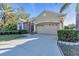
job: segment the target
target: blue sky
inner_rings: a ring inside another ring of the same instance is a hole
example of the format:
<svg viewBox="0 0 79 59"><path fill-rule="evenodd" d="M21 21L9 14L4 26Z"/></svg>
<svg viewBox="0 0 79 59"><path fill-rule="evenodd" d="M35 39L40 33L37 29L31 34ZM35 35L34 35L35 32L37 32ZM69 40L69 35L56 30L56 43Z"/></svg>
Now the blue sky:
<svg viewBox="0 0 79 59"><path fill-rule="evenodd" d="M63 4L61 3L15 3L10 5L14 8L21 7L23 7L26 11L26 12L30 14L32 18L33 17L34 17L40 14L40 12L41 12L46 9L47 10L55 12L58 12L58 14L61 7ZM75 16L76 18L75 14L76 4L72 4L62 13L66 13L67 15L66 19L65 17L64 25L66 25L74 23L75 25L76 21Z"/></svg>

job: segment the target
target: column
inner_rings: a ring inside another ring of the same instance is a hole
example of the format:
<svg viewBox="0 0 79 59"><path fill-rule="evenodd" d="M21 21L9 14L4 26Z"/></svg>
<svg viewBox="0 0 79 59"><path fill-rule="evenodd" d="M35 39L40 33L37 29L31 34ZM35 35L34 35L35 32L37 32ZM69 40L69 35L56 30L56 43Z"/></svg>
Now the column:
<svg viewBox="0 0 79 59"><path fill-rule="evenodd" d="M24 26L23 22L21 23L22 29L23 30L24 30Z"/></svg>
<svg viewBox="0 0 79 59"><path fill-rule="evenodd" d="M34 32L36 32L36 25L34 23Z"/></svg>
<svg viewBox="0 0 79 59"><path fill-rule="evenodd" d="M17 30L20 30L19 25L19 23L17 23Z"/></svg>

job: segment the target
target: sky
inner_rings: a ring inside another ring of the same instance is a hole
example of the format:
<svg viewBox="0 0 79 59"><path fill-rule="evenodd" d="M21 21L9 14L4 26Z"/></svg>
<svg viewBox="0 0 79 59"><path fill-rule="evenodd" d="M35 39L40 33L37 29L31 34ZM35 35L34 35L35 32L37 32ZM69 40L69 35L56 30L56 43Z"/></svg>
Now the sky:
<svg viewBox="0 0 79 59"><path fill-rule="evenodd" d="M22 7L26 10L24 11L30 14L30 17L35 17L39 15L44 9L45 11L45 9L50 11L59 13L60 8L63 6L63 3L13 3L9 4L14 8L17 8ZM67 15L64 21L64 25L73 24L77 23L76 22L76 20L75 16L76 18L75 14L76 4L72 4L62 13L66 13Z"/></svg>

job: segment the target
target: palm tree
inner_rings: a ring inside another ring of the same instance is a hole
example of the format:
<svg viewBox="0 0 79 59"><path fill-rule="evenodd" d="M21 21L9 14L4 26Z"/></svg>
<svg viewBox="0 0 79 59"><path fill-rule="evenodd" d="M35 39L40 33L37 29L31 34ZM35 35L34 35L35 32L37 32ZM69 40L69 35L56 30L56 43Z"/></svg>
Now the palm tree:
<svg viewBox="0 0 79 59"><path fill-rule="evenodd" d="M71 3L66 3L61 7L60 12L61 13L67 8L68 8Z"/></svg>
<svg viewBox="0 0 79 59"><path fill-rule="evenodd" d="M76 6L76 29L79 30L79 3L77 3ZM67 8L69 8L67 7L71 4L69 3L65 3L60 10L60 14L61 13Z"/></svg>
<svg viewBox="0 0 79 59"><path fill-rule="evenodd" d="M70 3L66 3L61 7L59 12L61 13L65 10L67 10L65 9L69 7ZM62 29L63 27L63 19L60 21L62 25Z"/></svg>
<svg viewBox="0 0 79 59"><path fill-rule="evenodd" d="M76 29L79 30L79 3L77 3L76 8Z"/></svg>
<svg viewBox="0 0 79 59"><path fill-rule="evenodd" d="M7 20L8 20L13 17L12 13L11 12L13 11L12 7L11 7L6 3L1 3L0 5L0 9L2 13L1 15L3 24L5 24Z"/></svg>

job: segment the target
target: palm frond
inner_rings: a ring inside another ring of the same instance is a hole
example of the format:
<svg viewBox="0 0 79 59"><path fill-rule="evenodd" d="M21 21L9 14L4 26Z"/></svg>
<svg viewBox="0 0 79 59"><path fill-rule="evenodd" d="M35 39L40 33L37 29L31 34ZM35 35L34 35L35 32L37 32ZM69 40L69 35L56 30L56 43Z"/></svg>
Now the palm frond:
<svg viewBox="0 0 79 59"><path fill-rule="evenodd" d="M11 12L13 11L12 7L9 6L7 9L10 13Z"/></svg>
<svg viewBox="0 0 79 59"><path fill-rule="evenodd" d="M61 13L68 7L70 7L68 6L72 3L66 3L61 7L60 12Z"/></svg>
<svg viewBox="0 0 79 59"><path fill-rule="evenodd" d="M76 6L76 12L79 12L79 3L77 3Z"/></svg>

